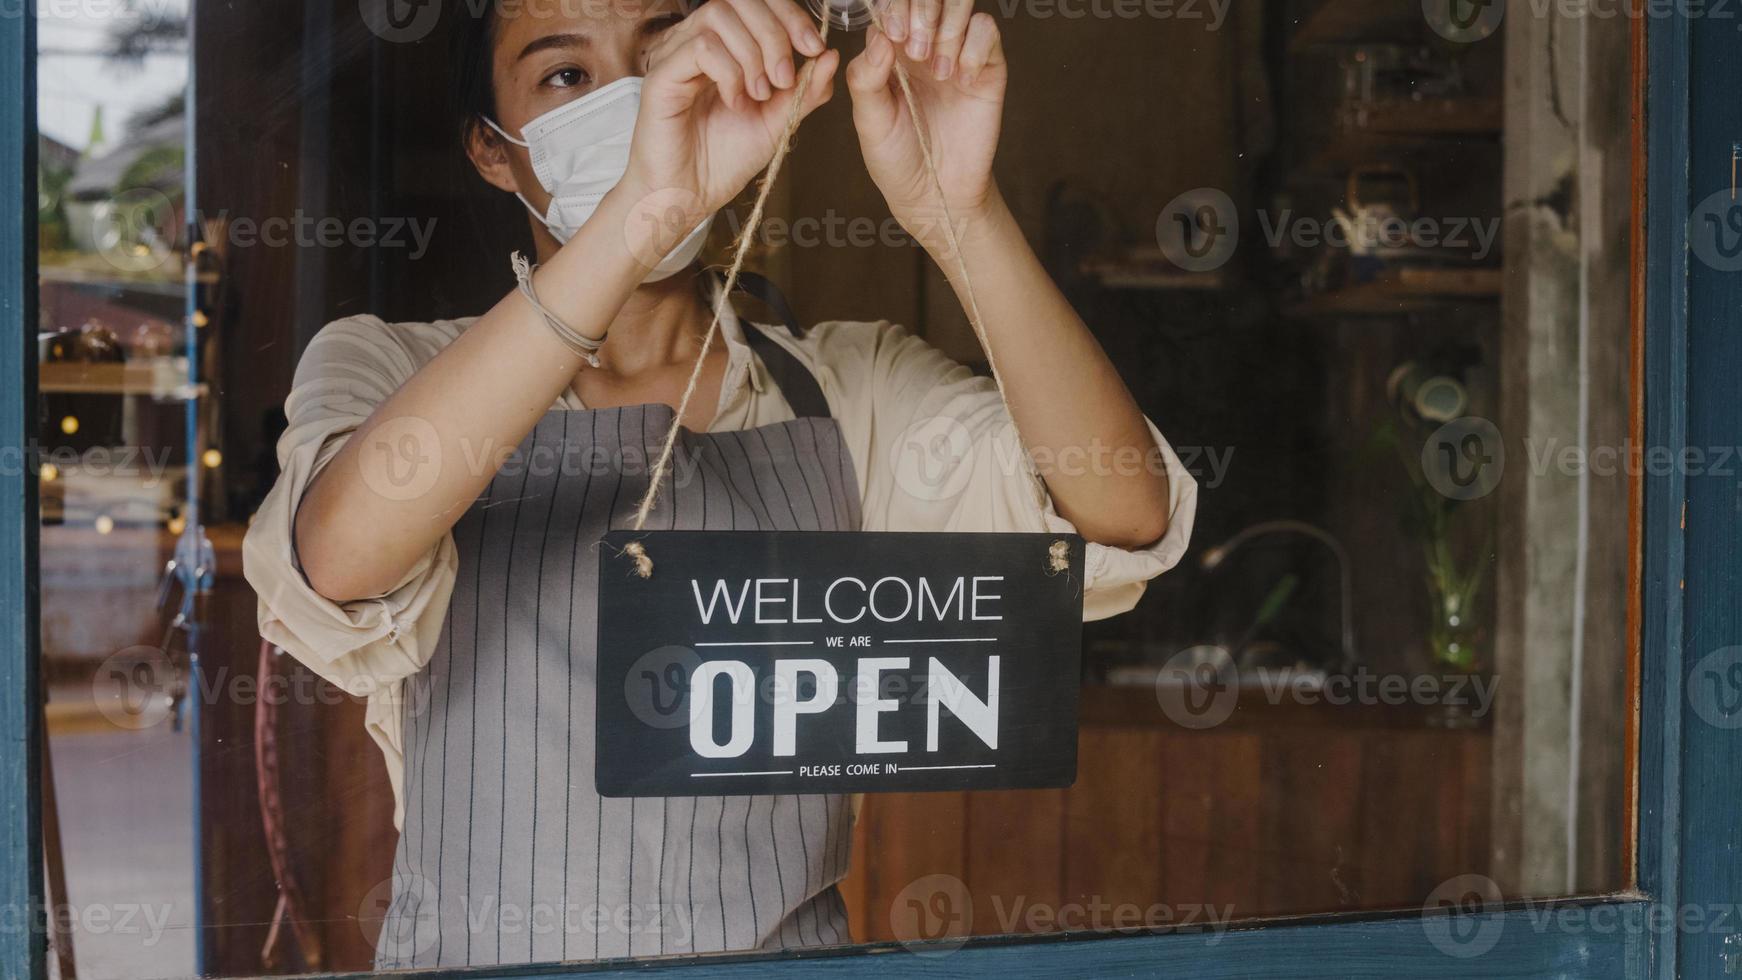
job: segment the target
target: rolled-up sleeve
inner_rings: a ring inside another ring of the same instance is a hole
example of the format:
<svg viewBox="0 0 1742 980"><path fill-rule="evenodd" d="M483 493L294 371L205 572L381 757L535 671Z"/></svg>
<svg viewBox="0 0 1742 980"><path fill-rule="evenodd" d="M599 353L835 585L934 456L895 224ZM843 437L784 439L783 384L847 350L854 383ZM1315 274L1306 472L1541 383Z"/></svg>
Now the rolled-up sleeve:
<svg viewBox="0 0 1742 980"><path fill-rule="evenodd" d="M866 530L1075 533L1073 525L1059 514L1020 441L993 380L980 377L905 330L886 324L828 324L816 355L828 386L837 389L837 411L860 466ZM1142 596L1147 582L1178 564L1188 545L1196 509L1197 484L1153 422L1147 423L1154 445L1139 459L1113 452L1101 461L1121 473L1133 466L1164 467L1169 485L1168 524L1163 538L1144 548L1128 550L1088 543L1086 557L1084 619L1102 619L1130 610Z"/></svg>
<svg viewBox="0 0 1742 980"><path fill-rule="evenodd" d="M309 485L371 413L421 365L391 327L370 316L334 322L313 339L298 368L286 406L288 427L277 448L281 476L252 521L244 542L244 574L258 596L258 628L263 637L348 693L368 699L368 728L385 753L397 791L400 757L399 696L404 680L426 665L437 643L456 575L457 554L450 534L421 559L397 587L383 595L341 603L327 599L310 586L296 558L294 529L298 508Z"/></svg>

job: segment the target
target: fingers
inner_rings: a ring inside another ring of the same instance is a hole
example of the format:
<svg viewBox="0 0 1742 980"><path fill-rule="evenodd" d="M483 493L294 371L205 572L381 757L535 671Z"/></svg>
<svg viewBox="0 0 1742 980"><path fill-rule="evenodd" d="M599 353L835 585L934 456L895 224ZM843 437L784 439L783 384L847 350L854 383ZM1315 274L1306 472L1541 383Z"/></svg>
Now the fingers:
<svg viewBox="0 0 1742 980"><path fill-rule="evenodd" d="M818 29L816 20L793 0L747 0L747 5L757 6L772 15L785 31L792 45L808 57L819 57L825 49L825 43Z"/></svg>
<svg viewBox="0 0 1742 980"><path fill-rule="evenodd" d="M892 129L900 113L896 95L890 85L896 54L895 44L884 32L872 26L867 32L866 48L848 67L846 75L847 84L852 97L856 129L865 134L882 134Z"/></svg>
<svg viewBox="0 0 1742 980"><path fill-rule="evenodd" d="M764 102L773 95L770 59L777 65L785 58L784 54L766 50L761 40L728 3L720 3L711 19L710 29L724 45L736 63L743 78L744 91L753 99ZM775 48L788 50L784 33L778 33ZM786 61L786 70L790 72L790 61Z"/></svg>
<svg viewBox="0 0 1742 980"><path fill-rule="evenodd" d="M910 59L923 64L931 57L942 16L942 0L909 0L910 11L905 52Z"/></svg>
<svg viewBox="0 0 1742 980"><path fill-rule="evenodd" d="M840 54L838 50L830 49L815 60L815 68L812 72L809 86L802 95L803 99L800 110L800 119L803 119L829 100L832 94L835 75L840 63ZM783 99L775 101L789 101L795 94L785 93ZM778 110L784 112L784 105Z"/></svg>
<svg viewBox="0 0 1742 980"><path fill-rule="evenodd" d="M931 67L933 77L940 81L950 78L960 60L961 49L966 39L975 0L943 0L943 8L937 34L933 45L934 51Z"/></svg>
<svg viewBox="0 0 1742 980"><path fill-rule="evenodd" d="M889 39L899 43L905 42L908 38L910 12L908 0L888 0L874 6L874 21L879 28L886 32Z"/></svg>
<svg viewBox="0 0 1742 980"><path fill-rule="evenodd" d="M982 12L973 15L968 24L967 33L960 52L958 84L964 87L973 87L987 69L1002 70L1005 65L1005 56L1002 46L1000 33L995 20L990 14Z"/></svg>
<svg viewBox="0 0 1742 980"><path fill-rule="evenodd" d="M815 56L826 51L821 35L793 0L715 0L666 34L666 40L650 54L649 78L660 76L680 83L685 108L700 94L701 77L714 80L726 105L735 110L750 102L769 102L780 90L793 88L797 80L793 49Z"/></svg>
<svg viewBox="0 0 1742 980"><path fill-rule="evenodd" d="M669 92L669 97L660 97L663 111L674 113L687 111L701 95L710 82L718 89L721 98L728 107L735 109L749 101L742 67L721 38L711 30L702 30L664 52L647 75L649 93Z"/></svg>

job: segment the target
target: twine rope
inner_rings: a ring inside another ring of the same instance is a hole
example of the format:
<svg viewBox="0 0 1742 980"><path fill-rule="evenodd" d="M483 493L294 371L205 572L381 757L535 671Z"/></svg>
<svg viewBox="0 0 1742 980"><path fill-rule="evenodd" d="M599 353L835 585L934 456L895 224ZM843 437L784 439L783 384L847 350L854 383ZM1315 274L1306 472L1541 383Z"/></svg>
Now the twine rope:
<svg viewBox="0 0 1742 980"><path fill-rule="evenodd" d="M638 532L644 529L670 467L683 416L696 392L726 305L740 275L772 190L798 127L818 58L807 61L799 76L782 134L761 182L752 210L736 244L731 265L716 298L712 319L662 447L644 496L637 509L633 530ZM625 550L636 560L638 574L645 579L651 574L651 563L646 557L644 548L636 541ZM825 15L821 20L820 32L826 49L831 20Z"/></svg>
<svg viewBox="0 0 1742 980"><path fill-rule="evenodd" d="M702 371L726 304L738 279L773 186L788 152L800 121L802 104L818 59L809 60L802 71L784 129L759 188L755 203L736 245L731 266L716 299L714 314L647 488L637 512L633 530L643 531L669 469L683 415L698 387ZM955 225L908 71L895 50L893 70L922 154L922 159L943 216L944 231L967 302L965 312L986 356L991 374L1023 460L1031 458L1011 408L990 338L985 328L972 279ZM654 566L641 541L629 543L624 550L634 561L637 576L650 578ZM1060 540L1049 549L1048 566L1055 573L1068 570L1068 551ZM863 0L875 27L887 37L882 18L874 0ZM826 47L831 22L826 5L819 29ZM1045 525L1043 506L1036 500L1035 507Z"/></svg>

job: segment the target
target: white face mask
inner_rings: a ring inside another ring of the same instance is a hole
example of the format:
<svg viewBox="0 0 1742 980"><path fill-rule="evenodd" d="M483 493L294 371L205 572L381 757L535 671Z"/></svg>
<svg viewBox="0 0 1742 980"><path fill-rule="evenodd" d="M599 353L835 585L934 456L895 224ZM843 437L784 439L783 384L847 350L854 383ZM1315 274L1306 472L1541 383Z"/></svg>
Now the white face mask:
<svg viewBox="0 0 1742 980"><path fill-rule="evenodd" d="M567 243L593 214L607 193L623 178L628 166L632 136L641 100L644 79L629 75L535 118L521 129L525 139L516 139L487 117L483 121L510 142L528 149L535 174L552 201L547 212L541 215L520 193L516 195L560 243ZM653 269L643 282L657 282L687 268L701 252L712 216L695 229Z"/></svg>

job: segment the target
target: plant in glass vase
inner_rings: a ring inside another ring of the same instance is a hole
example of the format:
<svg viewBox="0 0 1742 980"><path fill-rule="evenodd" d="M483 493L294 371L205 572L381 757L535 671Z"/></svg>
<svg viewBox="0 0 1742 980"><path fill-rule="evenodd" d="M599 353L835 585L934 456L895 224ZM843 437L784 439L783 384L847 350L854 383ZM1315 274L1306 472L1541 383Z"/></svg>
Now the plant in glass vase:
<svg viewBox="0 0 1742 980"><path fill-rule="evenodd" d="M1477 615L1477 602L1488 576L1493 549L1492 530L1481 536L1478 548L1470 545L1472 535L1465 529L1471 515L1471 501L1443 494L1423 470L1421 447L1435 429L1463 415L1467 399L1460 381L1409 362L1399 367L1388 384L1393 411L1376 424L1372 444L1398 460L1410 484L1400 501L1400 527L1422 549L1422 586L1427 603L1426 651L1435 668L1460 675L1485 671L1484 631ZM1474 719L1449 715L1441 721L1450 725L1472 724Z"/></svg>

